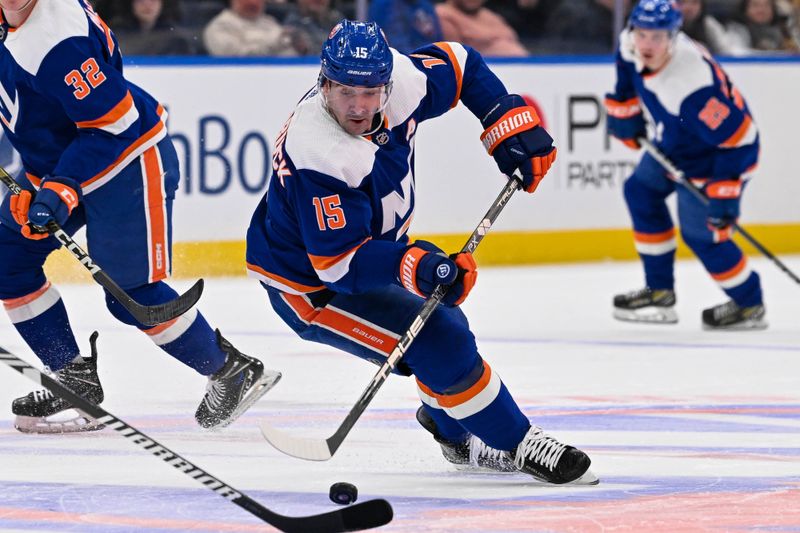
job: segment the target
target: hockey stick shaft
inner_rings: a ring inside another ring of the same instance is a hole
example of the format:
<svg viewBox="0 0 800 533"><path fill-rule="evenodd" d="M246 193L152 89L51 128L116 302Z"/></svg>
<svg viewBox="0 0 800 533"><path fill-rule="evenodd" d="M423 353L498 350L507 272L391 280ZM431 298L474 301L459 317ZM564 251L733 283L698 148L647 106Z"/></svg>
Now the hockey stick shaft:
<svg viewBox="0 0 800 533"><path fill-rule="evenodd" d="M328 460L333 456L364 411L407 351L447 292L450 286L438 285L430 296L424 303L408 329L400 338L392 351L334 434L325 440L293 438L266 424L261 424L262 432L270 443L284 453L308 460ZM460 252L474 252L514 193L520 188L521 183L519 177L512 177L506 184L487 212L462 248Z"/></svg>
<svg viewBox="0 0 800 533"><path fill-rule="evenodd" d="M47 231L51 234L90 272L94 280L103 287L141 324L152 326L171 320L183 314L196 304L203 292L203 279L198 280L188 291L177 298L163 304L151 305L143 305L138 303L129 295L103 270L92 259L55 221L49 221L46 227ZM0 166L0 179L8 188L12 194L20 194L22 189L13 177Z"/></svg>
<svg viewBox="0 0 800 533"><path fill-rule="evenodd" d="M683 186L696 198L705 205L708 205L709 201L702 191L687 179L682 171L678 168L651 142L647 139L643 138L638 139L641 146L660 164ZM790 277L796 283L800 284L800 278L753 236L735 221L732 225L748 242L762 254L773 262L776 266Z"/></svg>
<svg viewBox="0 0 800 533"><path fill-rule="evenodd" d="M356 531L382 526L392 519L392 509L388 502L382 499L372 500L327 513L302 517L291 517L278 514L266 508L240 491L232 487L122 420L70 390L59 382L30 365L0 346L0 360L13 369L48 389L55 395L60 397L104 425L114 430L126 439L222 497L235 504L269 524L283 531L290 532L335 532Z"/></svg>

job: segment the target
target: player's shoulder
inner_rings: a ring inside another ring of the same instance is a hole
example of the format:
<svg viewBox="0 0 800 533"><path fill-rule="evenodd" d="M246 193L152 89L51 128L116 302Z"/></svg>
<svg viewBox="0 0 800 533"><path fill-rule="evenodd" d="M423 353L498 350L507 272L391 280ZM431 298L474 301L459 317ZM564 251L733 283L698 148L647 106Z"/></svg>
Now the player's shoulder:
<svg viewBox="0 0 800 533"><path fill-rule="evenodd" d="M5 45L17 63L25 70L33 75L37 74L44 59L49 54L63 42L73 37L86 37L89 33L89 21L86 13L81 4L81 0L39 0L24 24L8 34Z"/></svg>
<svg viewBox="0 0 800 533"><path fill-rule="evenodd" d="M645 86L657 95L660 102L673 115L679 115L681 106L685 100L693 94L707 88L713 88L715 81L714 69L712 65L706 58L707 52L699 45L680 31L676 39L671 59L663 69L654 75L645 78Z"/></svg>
<svg viewBox="0 0 800 533"><path fill-rule="evenodd" d="M325 109L320 94L315 90L308 94L296 108L288 126L284 150L298 171L308 170L317 172L345 182L351 189L360 186L366 176L371 173L378 147L366 139L348 134Z"/></svg>
<svg viewBox="0 0 800 533"><path fill-rule="evenodd" d="M392 92L385 113L389 128L392 128L406 121L411 114L417 109L427 93L427 77L424 72L416 67L411 57L392 49L393 59L392 82Z"/></svg>

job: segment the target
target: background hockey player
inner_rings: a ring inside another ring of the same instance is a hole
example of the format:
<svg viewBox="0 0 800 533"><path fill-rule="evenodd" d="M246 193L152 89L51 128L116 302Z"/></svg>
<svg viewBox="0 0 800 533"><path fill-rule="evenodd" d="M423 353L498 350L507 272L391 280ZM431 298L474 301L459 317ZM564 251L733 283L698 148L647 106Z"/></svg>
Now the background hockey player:
<svg viewBox="0 0 800 533"><path fill-rule="evenodd" d="M632 218L635 243L645 270L646 288L614 297L614 316L623 320L668 323L676 322L673 266L676 246L674 225L665 202L666 197L676 191L681 236L729 298L729 302L704 310L701 324L708 329L758 329L767 327L759 277L750 267L741 249L731 240L732 224L738 219L741 194L757 163L759 148L759 135L745 100L724 71L704 49L681 32L681 11L670 0L643 0L632 11L627 29L622 32L617 57L617 79L615 91L606 98L609 132L633 148L640 147L636 139L646 135L646 127L653 142L693 183L702 188L709 201L707 207L669 177L663 168L646 152L624 187L625 199Z"/></svg>
<svg viewBox="0 0 800 533"><path fill-rule="evenodd" d="M517 95L510 94L474 50L455 43L439 43L419 49L408 57L389 48L377 24L343 21L334 27L322 50L321 70L317 87L305 95L277 138L270 184L252 219L247 238L248 270L265 285L274 309L302 338L331 345L367 360L383 361L438 283L454 284L398 366L399 373L415 375L422 402L417 419L435 436L448 460L459 465L473 462L502 471L519 470L551 483L595 482L587 455L532 427L497 374L480 355L464 314L459 308L476 281L476 265L470 253L448 256L430 242L409 242L407 232L414 212L414 145L417 128L425 120L439 116L461 102L484 124L484 143L505 174L520 170L526 191L533 193L556 157L551 138L540 125L536 112ZM469 186L469 176L463 176L463 186Z"/></svg>
<svg viewBox="0 0 800 533"><path fill-rule="evenodd" d="M0 297L14 326L33 351L64 385L96 404L104 400L95 357L81 358L60 294L46 278L42 267L46 257L60 246L55 238L37 230L53 219L70 234L85 225L92 258L134 299L146 305L162 303L178 296L164 281L171 271L171 206L179 181L178 159L166 129L166 110L147 93L123 78L121 53L113 33L84 0L1 0L3 41L0 45L0 76L2 108L0 114L7 136L22 158L27 179L23 183L24 193L6 196L0 209ZM163 350L209 379L208 390L195 415L199 424L207 428L227 425L275 383L281 374L264 370L260 361L242 354L212 329L194 308L177 319L151 328L138 323L112 296L106 295L107 308L121 321L139 327ZM72 431L97 428L82 416L63 423L43 423L43 419L70 407L47 391L37 391L12 402L18 428L24 431Z"/></svg>

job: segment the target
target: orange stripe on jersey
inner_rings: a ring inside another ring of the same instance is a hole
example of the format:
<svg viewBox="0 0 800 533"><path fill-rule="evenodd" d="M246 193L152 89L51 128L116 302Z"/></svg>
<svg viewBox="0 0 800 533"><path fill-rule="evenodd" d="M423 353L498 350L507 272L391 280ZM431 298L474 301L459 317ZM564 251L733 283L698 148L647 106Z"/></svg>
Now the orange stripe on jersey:
<svg viewBox="0 0 800 533"><path fill-rule="evenodd" d="M656 233L646 233L638 232L634 231L634 239L639 242L646 243L659 243L667 241L675 237L675 230L676 229L672 228L664 232Z"/></svg>
<svg viewBox="0 0 800 533"><path fill-rule="evenodd" d="M133 143L111 164L99 173L81 184L84 188L101 179L123 161L123 160L140 147L161 133L165 128L164 121L158 121L152 128ZM159 104L158 112L161 117L164 111L163 107Z"/></svg>
<svg viewBox="0 0 800 533"><path fill-rule="evenodd" d="M10 310L18 308L28 304L34 301L40 297L51 287L51 283L48 280L42 287L34 292L24 296L3 301L4 307L8 310Z"/></svg>
<svg viewBox="0 0 800 533"><path fill-rule="evenodd" d="M150 282L154 282L166 278L168 274L168 254L166 208L166 202L163 187L163 175L156 146L151 147L144 152L142 156L147 186L147 217L149 221L149 234L150 246L149 255L151 275Z"/></svg>
<svg viewBox="0 0 800 533"><path fill-rule="evenodd" d="M298 291L306 293L310 292L314 292L325 288L325 285L313 286L304 285L275 274L268 272L259 266L248 262L246 265L247 269L260 274L264 276Z"/></svg>
<svg viewBox="0 0 800 533"><path fill-rule="evenodd" d="M39 188L42 180L42 178L36 176L27 172L26 171L26 176L31 183L33 185L37 188Z"/></svg>
<svg viewBox="0 0 800 533"><path fill-rule="evenodd" d="M104 115L94 120L78 122L75 124L80 128L101 128L115 123L127 113L128 113L134 104L130 91L128 91L123 99Z"/></svg>
<svg viewBox="0 0 800 533"><path fill-rule="evenodd" d="M367 237L364 241L347 251L336 256L319 256L308 254L308 256L314 268L320 271L329 269L353 253L372 237Z"/></svg>
<svg viewBox="0 0 800 533"><path fill-rule="evenodd" d="M427 395L436 399L439 406L446 408L452 408L467 402L482 392L490 382L492 375L492 371L488 363L483 361L484 371L479 380L463 392L450 395L440 394L433 391L427 386L417 379L417 383L420 389Z"/></svg>
<svg viewBox="0 0 800 533"><path fill-rule="evenodd" d="M281 295L286 302L297 314L300 318L307 322L312 322L316 318L320 311L312 306L304 297L283 292Z"/></svg>
<svg viewBox="0 0 800 533"><path fill-rule="evenodd" d="M730 148L736 147L738 144L746 134L751 126L752 121L749 115L744 115L744 119L742 123L732 135L720 145L721 147Z"/></svg>
<svg viewBox="0 0 800 533"><path fill-rule="evenodd" d="M390 336L350 317L337 312L328 308L324 308L315 319L314 323L336 331L345 336L372 347L377 351L389 355L394 348L398 340Z"/></svg>
<svg viewBox="0 0 800 533"><path fill-rule="evenodd" d="M718 281L724 281L734 277L740 273L746 268L747 264L747 259L743 255L739 262L732 268L724 272L716 274L712 273L712 278Z"/></svg>
<svg viewBox="0 0 800 533"><path fill-rule="evenodd" d="M445 42L438 42L434 44L446 53L447 53L454 71L456 86L456 93L451 108L454 108L459 102L462 88L463 78L463 73L456 57L449 43Z"/></svg>

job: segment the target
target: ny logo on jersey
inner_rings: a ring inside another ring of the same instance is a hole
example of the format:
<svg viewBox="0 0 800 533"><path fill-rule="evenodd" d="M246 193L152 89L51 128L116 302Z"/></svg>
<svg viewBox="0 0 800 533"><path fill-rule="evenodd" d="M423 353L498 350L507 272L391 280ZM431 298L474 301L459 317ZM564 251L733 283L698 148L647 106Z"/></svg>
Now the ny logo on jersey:
<svg viewBox="0 0 800 533"><path fill-rule="evenodd" d="M14 133L16 124L19 114L19 104L17 96L16 89L14 89L13 96L9 96L4 86L0 82L0 119L10 132Z"/></svg>
<svg viewBox="0 0 800 533"><path fill-rule="evenodd" d="M396 224L396 218L402 219L406 217L410 210L413 197L413 181L411 172L410 171L401 182L402 195L395 191L392 191L381 199L383 215L383 221L381 233L385 234L395 228ZM403 235L405 231L398 231L397 238ZM400 230L405 229L409 226L407 221Z"/></svg>

